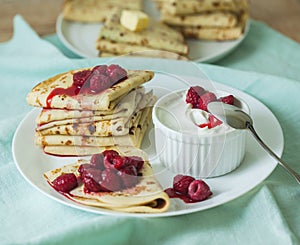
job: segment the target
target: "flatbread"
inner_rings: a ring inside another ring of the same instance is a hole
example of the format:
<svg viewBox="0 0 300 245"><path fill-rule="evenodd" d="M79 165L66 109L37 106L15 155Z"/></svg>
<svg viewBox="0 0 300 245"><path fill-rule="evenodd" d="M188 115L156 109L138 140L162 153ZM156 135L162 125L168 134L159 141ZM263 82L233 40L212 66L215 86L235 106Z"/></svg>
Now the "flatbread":
<svg viewBox="0 0 300 245"><path fill-rule="evenodd" d="M236 26L238 21L238 17L236 14L229 12L214 11L214 12L182 16L175 16L165 12L162 12L161 16L161 20L165 23L172 26L184 26L207 27L217 27L230 28Z"/></svg>
<svg viewBox="0 0 300 245"><path fill-rule="evenodd" d="M63 18L67 20L82 22L104 22L110 14L114 12L115 8L122 8L137 10L141 10L142 6L142 0L129 0L125 1L115 0L83 0L85 1L79 0L65 0L63 6Z"/></svg>
<svg viewBox="0 0 300 245"><path fill-rule="evenodd" d="M215 27L181 27L180 29L184 36L188 38L202 39L205 40L215 40L219 41L232 40L239 38L243 34L247 20L248 20L248 14L244 13L242 16L240 21L237 26L229 28Z"/></svg>
<svg viewBox="0 0 300 245"><path fill-rule="evenodd" d="M150 19L148 26L146 29L138 32L134 32L127 29L120 24L120 14L116 13L109 21L107 21L100 31L98 40L96 45L101 53L101 44L103 47L103 40L111 41L115 43L114 48L103 50L104 52L125 54L135 52L131 49L129 50L119 51L125 48L129 49L133 46L128 46L124 45L125 44L133 45L137 47L138 51L150 49L157 50L162 50L177 53L183 55L188 55L188 46L185 41L181 33L171 28L164 24L154 20ZM115 50L118 44L123 44L118 50ZM108 47L108 44L105 45Z"/></svg>
<svg viewBox="0 0 300 245"><path fill-rule="evenodd" d="M248 0L200 0L202 1L196 0L155 0L156 4L161 11L166 12L173 15L185 15L201 13L209 11L230 11L234 13L238 13L242 10L248 10Z"/></svg>
<svg viewBox="0 0 300 245"><path fill-rule="evenodd" d="M170 205L170 200L167 194L163 190L160 184L155 177L150 163L146 160L145 153L136 149L132 153L131 148L116 149L121 153L119 154L130 156L142 156L145 162L141 171L142 175L137 185L131 188L115 192L94 192L86 193L83 188L83 184L80 185L69 193L71 194L65 193L68 198L80 204L102 208L117 211L123 212L146 213L158 213L167 211ZM88 160L78 160L77 163L64 166L44 173L45 180L50 184L59 176L63 173L73 173L79 177L78 170L81 163L88 163Z"/></svg>
<svg viewBox="0 0 300 245"><path fill-rule="evenodd" d="M80 94L76 96L60 95L53 96L50 107L54 109L83 110L112 110L116 104L120 101L122 95L126 94L133 89L138 87L144 83L152 79L154 75L153 71L131 70L127 71L128 78L98 94L90 95L82 95ZM72 86L73 80L73 74L76 72L84 69L74 70L54 76L40 83L31 90L28 94L26 99L28 104L34 106L46 108L47 106L47 99L50 93L56 88L67 88ZM90 68L84 68L87 69L92 69Z"/></svg>

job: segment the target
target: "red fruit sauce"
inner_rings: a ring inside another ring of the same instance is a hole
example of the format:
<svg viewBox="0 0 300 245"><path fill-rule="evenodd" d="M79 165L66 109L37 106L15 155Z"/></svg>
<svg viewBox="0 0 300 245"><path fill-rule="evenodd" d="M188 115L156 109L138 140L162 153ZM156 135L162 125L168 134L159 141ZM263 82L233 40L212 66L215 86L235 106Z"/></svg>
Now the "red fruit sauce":
<svg viewBox="0 0 300 245"><path fill-rule="evenodd" d="M179 198L185 202L186 203L193 203L198 202L191 199L186 195L184 195L175 191L173 188L168 188L164 190L168 195L171 198Z"/></svg>
<svg viewBox="0 0 300 245"><path fill-rule="evenodd" d="M88 88L81 87L83 88L81 88L73 84L72 85L72 86L68 88L55 88L48 96L46 102L46 108L51 108L51 103L54 96L59 95L64 95L72 97L78 95L79 93L82 94L89 94L89 92L86 92L90 89Z"/></svg>
<svg viewBox="0 0 300 245"><path fill-rule="evenodd" d="M48 96L46 100L46 108L51 108L51 103L54 96L59 95L65 95L71 97L76 96L80 94L83 95L98 94L102 92L113 85L122 81L127 78L127 74L126 70L121 67L117 65L111 65L107 67L106 65L95 66L92 70L85 70L77 72L73 74L73 82L71 86L67 88L55 88ZM114 75L110 77L108 73L107 75L107 70ZM92 80L92 83L89 82Z"/></svg>

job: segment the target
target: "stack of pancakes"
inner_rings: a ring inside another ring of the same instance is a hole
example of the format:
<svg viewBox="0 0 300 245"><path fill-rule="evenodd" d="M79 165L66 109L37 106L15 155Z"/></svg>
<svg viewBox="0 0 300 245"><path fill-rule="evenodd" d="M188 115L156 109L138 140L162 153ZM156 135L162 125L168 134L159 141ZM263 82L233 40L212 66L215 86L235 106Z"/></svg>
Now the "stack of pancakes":
<svg viewBox="0 0 300 245"><path fill-rule="evenodd" d="M43 148L46 153L56 155L75 156L89 155L101 152L110 147L120 146L131 147L140 147L145 132L151 120L151 112L155 99L151 91L146 92L142 84L150 80L154 75L152 71L132 70L128 70L126 79L99 93L92 94L80 93L75 95L68 92L73 85L73 74L83 69L60 74L42 82L36 86L27 94L27 103L32 106L43 107L36 120L36 125L35 143ZM93 68L86 68L82 70L90 70Z"/></svg>
<svg viewBox="0 0 300 245"><path fill-rule="evenodd" d="M208 40L230 40L239 38L243 33L248 17L248 4L247 0L171 0L154 0L161 12L161 20L165 23L181 31L184 36L188 38L192 38Z"/></svg>
<svg viewBox="0 0 300 245"><path fill-rule="evenodd" d="M178 59L187 59L188 51L188 47L182 34L178 31L160 22L150 18L147 29L139 31L132 31L124 27L120 22L121 10L118 9L106 20L103 27L101 28L98 40L96 46L99 52L99 56L104 57L104 56L127 55L155 57Z"/></svg>
<svg viewBox="0 0 300 245"><path fill-rule="evenodd" d="M101 22L105 21L107 17L113 12L115 8L129 9L136 10L142 10L142 0L129 0L125 1L115 0L83 0L85 1L79 0L65 0L63 4L63 15L64 19L72 21L87 22Z"/></svg>

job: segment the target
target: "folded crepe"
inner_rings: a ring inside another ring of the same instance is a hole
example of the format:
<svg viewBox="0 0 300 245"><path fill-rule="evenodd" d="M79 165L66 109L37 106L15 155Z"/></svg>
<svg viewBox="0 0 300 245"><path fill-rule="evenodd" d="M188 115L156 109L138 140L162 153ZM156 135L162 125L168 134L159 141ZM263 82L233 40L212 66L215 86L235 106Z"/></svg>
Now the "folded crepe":
<svg viewBox="0 0 300 245"><path fill-rule="evenodd" d="M182 32L185 37L206 40L214 40L218 41L233 40L239 38L244 32L247 20L248 20L248 15L247 13L243 13L239 18L237 25L232 27L207 27L201 26L197 27L191 26L179 27L180 31Z"/></svg>
<svg viewBox="0 0 300 245"><path fill-rule="evenodd" d="M79 0L65 0L63 4L63 18L67 20L75 21L80 22L102 22L106 20L107 16L115 11L115 8L130 9L137 10L141 10L142 6L142 0L129 0L125 1L115 0L83 0L85 1Z"/></svg>
<svg viewBox="0 0 300 245"><path fill-rule="evenodd" d="M207 12L208 11L230 11L236 13L240 12L242 10L247 10L248 6L248 0L200 0L202 1L196 0L153 0L157 6L162 12L166 12L172 15L187 15Z"/></svg>
<svg viewBox="0 0 300 245"><path fill-rule="evenodd" d="M133 125L140 120L143 110L135 113L129 118L123 118L108 120L98 121L92 120L88 122L79 123L63 124L62 125L58 123L51 127L39 130L37 131L44 135L70 135L93 136L118 136L128 134Z"/></svg>
<svg viewBox="0 0 300 245"><path fill-rule="evenodd" d="M145 132L148 127L151 120L151 112L145 111L139 121L131 128L129 133L125 135L121 136L115 136L99 137L91 136L69 135L43 135L39 132L36 132L35 139L36 144L44 147L51 146L59 147L61 149L66 146L78 146L73 148L75 152L77 147L92 147L123 146L130 146L139 148ZM53 149L51 154L54 154ZM71 155L77 155L73 154Z"/></svg>
<svg viewBox="0 0 300 245"><path fill-rule="evenodd" d="M108 124L112 124L116 121L109 122L111 121L102 121L105 123L97 122L91 122L88 124L84 123L74 124L68 124L57 126L55 126L41 130L36 130L36 143L42 145L48 145L52 144L59 145L80 145L84 146L88 145L90 146L89 142L101 146L117 144L123 143L125 145L132 145L138 147L140 146L140 140L142 139L144 132L148 126L151 120L151 113L152 109L150 106L139 111L133 115L130 121L124 124L121 124L121 121L118 121L117 127L113 126L109 127L104 127ZM128 144L130 142L135 142L135 144ZM127 138L127 144L124 143ZM92 130L90 129L95 126ZM81 139L80 141L77 139ZM77 142L77 144L73 143Z"/></svg>
<svg viewBox="0 0 300 245"><path fill-rule="evenodd" d="M196 0L158 0L156 1L161 13L161 20L165 23L182 33L185 38L190 38L208 40L216 40L221 41L237 39L242 35L248 18L248 0L204 0L200 1Z"/></svg>
<svg viewBox="0 0 300 245"><path fill-rule="evenodd" d="M161 54L158 54L153 48L142 46L144 45L139 45L124 43L103 39L98 39L97 45L97 49L100 50L100 54L101 56L101 52L112 53L122 55L132 54L132 55L140 53L140 55L144 55L151 56L151 52L153 51L154 57ZM173 50L168 50L170 52L177 52L179 49L174 48ZM185 52L187 51L183 50L185 56ZM169 47L169 49L172 49L172 47ZM182 51L178 51L180 52L179 55Z"/></svg>
<svg viewBox="0 0 300 245"><path fill-rule="evenodd" d="M96 46L101 56L102 50L104 53L119 54L119 55L126 54L133 54L136 52L141 53L141 51L149 50L155 50L172 52L174 53L185 56L188 54L188 47L184 40L184 38L181 33L156 20L150 19L149 23L147 28L141 31L136 32L128 30L120 24L120 13L118 10L109 20L105 22L104 26L100 30L99 37ZM154 54L159 55L159 52Z"/></svg>
<svg viewBox="0 0 300 245"><path fill-rule="evenodd" d="M66 89L72 86L73 82L73 75L74 73L84 69L75 70L60 74L46 80L40 83L29 92L26 99L28 104L34 106L46 108L76 110L112 110L121 99L123 95L125 95L133 89L152 79L154 73L150 71L136 70L127 70L127 79L120 82L107 89L101 93L97 94L79 94L75 96L71 96L66 94L58 94L51 98L51 102L49 106L49 95L57 88L61 88ZM85 68L85 70L90 69L92 68Z"/></svg>
<svg viewBox="0 0 300 245"><path fill-rule="evenodd" d="M144 87L133 90L123 97L113 110L107 111L98 111L76 110L52 109L43 109L40 113L36 119L37 127L38 131L55 126L70 124L87 123L97 121L105 121L123 118L127 118L127 120L135 113L146 107L152 107L156 99L153 95L152 90L145 94L144 91Z"/></svg>
<svg viewBox="0 0 300 245"><path fill-rule="evenodd" d="M143 167L141 170L142 175L139 179L137 185L130 188L119 191L109 192L88 192L84 191L83 183L68 193L64 193L68 198L80 204L97 207L110 210L122 212L143 213L159 213L167 211L170 205L170 200L167 194L163 190L160 184L157 180L150 164L147 160L146 154L140 150L127 147L113 149L118 151L121 155L132 156L141 156L145 161ZM86 160L80 159L76 163L57 168L44 173L45 180L52 186L52 182L63 173L73 173L77 176L79 176L78 169L81 164L90 162Z"/></svg>
<svg viewBox="0 0 300 245"><path fill-rule="evenodd" d="M157 57L161 58L179 60L189 60L188 57L177 54L172 52L156 50L151 50L153 49L146 50L144 49L143 51L137 52L136 51L122 54L114 52L115 53L109 52L102 52L104 51L99 52L99 57L111 57L121 55L131 56L138 57L152 57L157 58Z"/></svg>
<svg viewBox="0 0 300 245"><path fill-rule="evenodd" d="M129 130L128 134L120 136L106 136L104 137L80 135L72 135L50 134L43 135L41 132L37 131L35 137L35 141L36 145L43 147L45 152L50 154L57 155L66 155L70 156L85 155L91 155L95 152L99 152L109 146L123 146L140 147L145 133L151 121L151 108L149 107L143 110L140 118L133 124Z"/></svg>
<svg viewBox="0 0 300 245"><path fill-rule="evenodd" d="M161 20L165 23L172 26L180 26L211 27L217 27L230 28L236 26L236 25L238 21L238 17L236 14L229 12L214 11L214 12L182 16L176 15L172 15L166 12L162 12L161 16Z"/></svg>

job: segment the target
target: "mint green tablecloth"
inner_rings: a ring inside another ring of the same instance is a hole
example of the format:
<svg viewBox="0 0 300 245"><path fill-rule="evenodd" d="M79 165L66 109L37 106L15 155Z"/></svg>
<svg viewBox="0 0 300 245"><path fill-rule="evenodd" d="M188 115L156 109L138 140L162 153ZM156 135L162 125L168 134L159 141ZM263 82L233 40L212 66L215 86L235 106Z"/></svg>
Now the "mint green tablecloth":
<svg viewBox="0 0 300 245"><path fill-rule="evenodd" d="M279 165L270 176L254 189L237 199L217 207L192 214L175 217L159 218L133 218L92 214L60 204L45 196L28 184L18 171L12 157L11 149L12 139L16 128L22 119L32 108L26 105L25 96L32 87L42 80L61 72L77 67L95 65L105 60L97 59L70 59L62 54L61 50L68 55L72 56L59 42L56 36L49 36L46 41L38 37L19 15L15 19L15 34L11 41L0 44L0 79L1 83L0 96L0 218L0 244L171 244L273 244L300 244L300 187ZM248 37L233 53L217 63L227 68L214 65L196 64L214 80L237 88L257 98L270 108L280 123L284 133L285 145L282 158L300 173L300 132L299 128L300 114L300 45L279 34L261 23L252 21ZM152 65L163 70L165 66L172 66L177 73L186 74L181 62L156 60Z"/></svg>

